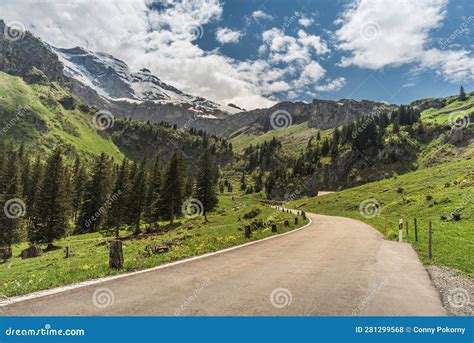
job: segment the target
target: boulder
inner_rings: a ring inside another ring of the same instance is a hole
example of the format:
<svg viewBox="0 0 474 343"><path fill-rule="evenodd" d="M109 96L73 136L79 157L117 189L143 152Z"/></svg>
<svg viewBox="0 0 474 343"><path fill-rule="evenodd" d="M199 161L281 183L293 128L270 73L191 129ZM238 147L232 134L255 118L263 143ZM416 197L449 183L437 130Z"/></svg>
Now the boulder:
<svg viewBox="0 0 474 343"><path fill-rule="evenodd" d="M21 252L20 256L22 259L33 258L37 257L42 256L43 252L41 248L39 246L35 245L31 245L31 246Z"/></svg>
<svg viewBox="0 0 474 343"><path fill-rule="evenodd" d="M11 258L12 258L12 251L11 247L0 247L0 260L5 261Z"/></svg>

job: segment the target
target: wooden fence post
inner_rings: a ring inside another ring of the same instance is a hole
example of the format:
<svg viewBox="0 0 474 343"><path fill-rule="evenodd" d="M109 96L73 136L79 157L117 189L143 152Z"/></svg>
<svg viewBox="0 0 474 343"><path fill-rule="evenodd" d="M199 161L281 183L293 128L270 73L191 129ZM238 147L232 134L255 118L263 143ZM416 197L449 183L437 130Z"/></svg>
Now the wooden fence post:
<svg viewBox="0 0 474 343"><path fill-rule="evenodd" d="M399 243L402 243L403 239L403 219L400 218L399 221Z"/></svg>
<svg viewBox="0 0 474 343"><path fill-rule="evenodd" d="M414 220L414 224L415 236L415 241L418 242L418 236L417 223L417 219L415 216Z"/></svg>
<svg viewBox="0 0 474 343"><path fill-rule="evenodd" d="M246 239L251 238L251 226L246 225L244 229L244 233Z"/></svg>
<svg viewBox="0 0 474 343"><path fill-rule="evenodd" d="M432 259L432 222L430 219L428 229L428 258L431 259Z"/></svg>
<svg viewBox="0 0 474 343"><path fill-rule="evenodd" d="M406 230L406 242L409 242L409 221L408 218L405 224Z"/></svg>

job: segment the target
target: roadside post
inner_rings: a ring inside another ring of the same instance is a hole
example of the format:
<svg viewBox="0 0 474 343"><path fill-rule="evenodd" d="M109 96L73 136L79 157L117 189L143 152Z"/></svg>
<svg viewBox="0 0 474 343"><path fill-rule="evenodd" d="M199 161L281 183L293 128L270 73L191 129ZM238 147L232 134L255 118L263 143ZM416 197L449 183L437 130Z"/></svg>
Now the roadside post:
<svg viewBox="0 0 474 343"><path fill-rule="evenodd" d="M406 234L406 242L409 242L409 220L407 220L406 224L405 222Z"/></svg>
<svg viewBox="0 0 474 343"><path fill-rule="evenodd" d="M415 236L415 241L418 242L418 236L417 223L417 219L415 216L414 220L414 224Z"/></svg>
<svg viewBox="0 0 474 343"><path fill-rule="evenodd" d="M428 258L431 259L432 259L432 222L430 219L428 229Z"/></svg>
<svg viewBox="0 0 474 343"><path fill-rule="evenodd" d="M402 243L403 241L403 219L400 218L399 221L399 243Z"/></svg>

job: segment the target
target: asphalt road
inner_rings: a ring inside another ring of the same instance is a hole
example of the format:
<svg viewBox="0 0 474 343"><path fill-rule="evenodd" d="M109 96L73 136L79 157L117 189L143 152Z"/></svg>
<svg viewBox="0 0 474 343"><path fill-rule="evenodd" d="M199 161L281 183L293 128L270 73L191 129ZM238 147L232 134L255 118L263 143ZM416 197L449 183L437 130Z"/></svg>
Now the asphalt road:
<svg viewBox="0 0 474 343"><path fill-rule="evenodd" d="M446 315L438 294L425 270L410 245L385 241L380 233L364 223L346 218L307 214L313 223L302 230L226 252L156 270L98 283L28 300L15 302L0 308L0 315L223 315L295 315L299 316L324 315Z"/></svg>

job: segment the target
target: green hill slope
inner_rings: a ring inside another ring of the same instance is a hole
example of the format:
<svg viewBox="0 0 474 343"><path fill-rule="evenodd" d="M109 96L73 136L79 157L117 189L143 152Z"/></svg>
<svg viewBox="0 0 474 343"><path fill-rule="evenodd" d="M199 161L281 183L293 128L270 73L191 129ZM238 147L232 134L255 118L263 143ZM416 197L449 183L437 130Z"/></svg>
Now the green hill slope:
<svg viewBox="0 0 474 343"><path fill-rule="evenodd" d="M0 122L1 128L0 132L2 140L10 140L17 144L24 143L27 148L37 153L48 153L57 146L61 146L70 155L78 154L87 156L99 154L103 152L112 157L119 160L123 158L122 154L109 137L96 129L93 124L93 110L75 101L67 90L56 83L51 83L47 81L31 85L26 83L20 78L0 72Z"/></svg>

